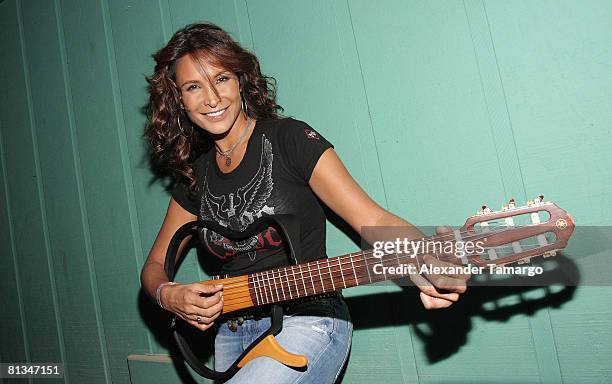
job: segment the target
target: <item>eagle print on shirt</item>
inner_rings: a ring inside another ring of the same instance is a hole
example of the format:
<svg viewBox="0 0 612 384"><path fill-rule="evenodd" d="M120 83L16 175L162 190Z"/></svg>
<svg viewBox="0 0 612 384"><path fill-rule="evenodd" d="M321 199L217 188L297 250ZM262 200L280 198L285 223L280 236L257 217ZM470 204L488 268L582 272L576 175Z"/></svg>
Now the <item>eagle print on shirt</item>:
<svg viewBox="0 0 612 384"><path fill-rule="evenodd" d="M202 194L200 208L200 215L203 220L211 220L235 231L242 231L264 214L269 215L274 215L274 206L268 206L267 203L273 189L274 183L272 175L273 159L272 143L262 134L262 147L259 167L256 173L246 184L227 194L217 196L211 192L208 175L205 175L202 187ZM209 251L220 259L225 259L240 253L248 252L249 258L254 262L258 250L278 247L282 242L274 229L270 228L263 232L241 241L233 241L213 231L202 228L200 232L200 238L202 242Z"/></svg>

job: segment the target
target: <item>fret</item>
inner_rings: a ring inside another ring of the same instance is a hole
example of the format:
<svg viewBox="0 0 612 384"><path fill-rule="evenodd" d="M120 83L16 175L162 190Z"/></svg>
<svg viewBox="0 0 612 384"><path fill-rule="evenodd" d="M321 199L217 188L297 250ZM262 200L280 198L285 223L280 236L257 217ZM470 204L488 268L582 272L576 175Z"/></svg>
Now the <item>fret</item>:
<svg viewBox="0 0 612 384"><path fill-rule="evenodd" d="M289 268L284 268L285 274L285 278L286 280L289 293L290 299L292 299L292 292L289 279L287 272L287 269Z"/></svg>
<svg viewBox="0 0 612 384"><path fill-rule="evenodd" d="M356 284L357 287L359 284L359 282L358 277L357 277L355 268L352 257L353 257L352 253L350 254L349 255L351 263L351 264L355 278Z"/></svg>
<svg viewBox="0 0 612 384"><path fill-rule="evenodd" d="M278 301L280 301L280 293L278 289L278 285L276 281L276 277L274 271L275 270L271 270L270 272L272 275L273 282L277 297Z"/></svg>
<svg viewBox="0 0 612 384"><path fill-rule="evenodd" d="M361 255L365 263L366 270L368 275L369 283L372 283L372 277L371 279L370 269L367 261L368 257L368 256L364 250Z"/></svg>
<svg viewBox="0 0 612 384"><path fill-rule="evenodd" d="M253 281L253 286L254 288L256 305L261 305L261 304L257 290L257 287L255 282L256 276L256 274L253 274L252 273L251 278Z"/></svg>
<svg viewBox="0 0 612 384"><path fill-rule="evenodd" d="M273 292L272 290L272 286L270 282L269 273L270 272L266 270L263 274L264 277L266 282L265 288L266 290L266 294L269 294L270 297L268 301L269 303L274 302Z"/></svg>
<svg viewBox="0 0 612 384"><path fill-rule="evenodd" d="M271 279L270 276L271 271L269 269L267 272L267 275L269 279L271 282L270 289L273 302L279 301L278 293L277 288L273 279L273 275ZM275 289L277 294L276 298L274 297Z"/></svg>
<svg viewBox="0 0 612 384"><path fill-rule="evenodd" d="M341 257L336 257L336 258L338 261L338 263L340 271L339 271L342 278L342 283L343 281L344 288L346 288L346 283L344 277L343 271L342 270L342 266L340 261Z"/></svg>
<svg viewBox="0 0 612 384"><path fill-rule="evenodd" d="M319 264L319 260L316 261L317 269L320 279L323 293L324 292L326 291L322 277L321 267L320 269Z"/></svg>
<svg viewBox="0 0 612 384"><path fill-rule="evenodd" d="M279 277L278 275L280 285L281 287L282 294L283 296L283 300L286 300L286 296L285 295L283 283L281 279L281 273L280 269L277 270Z"/></svg>
<svg viewBox="0 0 612 384"><path fill-rule="evenodd" d="M259 282L258 287L259 285L259 295L261 296L261 300L262 304L266 304L269 302L266 294L265 285L264 287L263 273L257 273L257 281Z"/></svg>
<svg viewBox="0 0 612 384"><path fill-rule="evenodd" d="M265 295L266 301L266 303L270 303L271 302L268 296L268 293L266 287L267 284L262 284L262 287L261 287ZM262 283L264 283L265 280L264 275L263 273L260 273Z"/></svg>
<svg viewBox="0 0 612 384"><path fill-rule="evenodd" d="M261 276L264 280L265 279L266 284L264 286L264 291L266 295L266 302L271 303L272 301L268 295L268 288L270 288L270 284L267 273L266 273L264 278L264 273L262 273ZM270 296L272 296L272 291L270 291Z"/></svg>
<svg viewBox="0 0 612 384"><path fill-rule="evenodd" d="M310 277L311 282L313 289L313 293L316 294L316 291L311 270L310 267L310 263L306 264L308 265L308 270Z"/></svg>
<svg viewBox="0 0 612 384"><path fill-rule="evenodd" d="M302 268L301 264L298 264L300 272L301 280L302 281L305 293L305 296L309 295L308 294L306 287L306 285L304 279Z"/></svg>
<svg viewBox="0 0 612 384"><path fill-rule="evenodd" d="M334 280L334 276L332 275L331 268L331 264L329 259L327 260L326 261L328 270L331 280L332 286L334 291L336 291Z"/></svg>

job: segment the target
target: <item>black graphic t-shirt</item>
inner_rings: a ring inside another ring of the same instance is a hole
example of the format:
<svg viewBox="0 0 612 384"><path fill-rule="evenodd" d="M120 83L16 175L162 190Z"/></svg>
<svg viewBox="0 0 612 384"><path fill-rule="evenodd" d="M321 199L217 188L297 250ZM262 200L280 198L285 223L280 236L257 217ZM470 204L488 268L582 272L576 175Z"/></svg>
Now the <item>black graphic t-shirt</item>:
<svg viewBox="0 0 612 384"><path fill-rule="evenodd" d="M214 149L203 155L195 162L197 178L195 201L187 197L184 186L180 185L173 191L172 196L183 208L197 215L201 219L214 221L235 231L241 231L263 215L292 214L298 217L300 224L300 240L303 262L326 258L325 235L325 216L321 206L308 184L312 171L323 152L332 146L328 141L306 123L290 118L276 120L270 119L258 120L248 143L244 158L236 169L229 173L222 173L216 163ZM255 236L236 243L210 230L202 229L199 234L204 251L222 261L221 274L238 275L257 272L290 264L282 239L274 228L269 228Z"/></svg>

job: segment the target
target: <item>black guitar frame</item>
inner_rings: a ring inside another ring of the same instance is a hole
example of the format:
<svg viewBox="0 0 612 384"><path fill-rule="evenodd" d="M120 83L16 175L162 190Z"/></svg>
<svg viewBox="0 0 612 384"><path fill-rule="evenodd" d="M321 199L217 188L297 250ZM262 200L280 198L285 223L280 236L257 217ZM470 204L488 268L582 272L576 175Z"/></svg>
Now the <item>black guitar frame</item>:
<svg viewBox="0 0 612 384"><path fill-rule="evenodd" d="M255 221L242 232L233 231L214 222L201 220L188 222L180 227L173 236L167 249L164 268L169 281L174 281L178 263L177 254L180 245L186 237L201 228L211 230L233 241L243 240L261 232L269 227L275 227L282 236L290 256L290 263L294 265L302 260L300 241L299 223L296 216L285 214L270 216L265 216ZM247 354L265 338L270 335L276 335L282 331L284 311L283 306L279 304L271 304L271 327L255 340L234 362L225 372L216 371L209 368L197 358L181 332L181 324L186 325L177 315L173 317L170 327L178 347L185 360L194 371L204 377L212 380L225 381L230 379L239 369L238 364Z"/></svg>

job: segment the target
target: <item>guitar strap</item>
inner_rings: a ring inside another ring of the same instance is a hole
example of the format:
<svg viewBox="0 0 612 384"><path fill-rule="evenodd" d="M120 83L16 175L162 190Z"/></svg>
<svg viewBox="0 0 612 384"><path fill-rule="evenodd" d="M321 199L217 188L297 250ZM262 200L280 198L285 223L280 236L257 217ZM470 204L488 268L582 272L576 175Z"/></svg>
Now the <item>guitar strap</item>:
<svg viewBox="0 0 612 384"><path fill-rule="evenodd" d="M301 252L300 241L300 223L294 215L282 214L281 215L265 216L255 221L242 232L233 231L214 222L201 220L187 223L180 227L173 236L169 244L165 260L164 268L169 281L174 281L176 271L176 267L179 263L177 256L178 249L183 240L189 235L200 228L206 228L235 241L243 240L261 232L271 226L277 229L283 240L290 258L290 264L296 264L304 262ZM271 304L271 327L252 343L225 372L219 372L206 367L193 352L182 333L182 328L188 325L176 316L172 319L171 328L173 335L179 349L185 360L194 371L205 378L222 381L228 380L239 370L238 363L261 341L269 335L276 335L281 332L284 313L282 305Z"/></svg>

